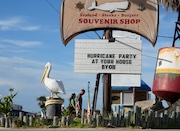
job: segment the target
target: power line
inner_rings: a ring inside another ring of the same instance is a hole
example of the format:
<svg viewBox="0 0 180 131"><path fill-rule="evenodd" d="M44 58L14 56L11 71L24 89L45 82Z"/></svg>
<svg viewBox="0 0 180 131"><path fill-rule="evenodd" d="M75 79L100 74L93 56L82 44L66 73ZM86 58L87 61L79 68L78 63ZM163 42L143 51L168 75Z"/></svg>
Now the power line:
<svg viewBox="0 0 180 131"><path fill-rule="evenodd" d="M59 14L60 14L60 11L48 0L47 0L48 4ZM98 33L97 33L95 29L94 33L95 32L99 39L102 39ZM84 34L90 38L93 38L89 36L90 35Z"/></svg>
<svg viewBox="0 0 180 131"><path fill-rule="evenodd" d="M95 39L93 37L86 33L81 34L85 36L86 36L91 39Z"/></svg>
<svg viewBox="0 0 180 131"><path fill-rule="evenodd" d="M99 39L103 39L102 38L95 30L95 32Z"/></svg>
<svg viewBox="0 0 180 131"><path fill-rule="evenodd" d="M158 35L158 37L167 38L172 38L174 37L166 36L162 36Z"/></svg>
<svg viewBox="0 0 180 131"><path fill-rule="evenodd" d="M49 0L47 0L48 4L59 14L60 12L54 5L49 2Z"/></svg>
<svg viewBox="0 0 180 131"><path fill-rule="evenodd" d="M117 42L124 45L129 47L135 50L142 52L142 50L132 46L123 42L119 40L114 40ZM143 56L155 59L162 60L172 63L173 62L165 59L164 59L152 56L142 54L142 56Z"/></svg>

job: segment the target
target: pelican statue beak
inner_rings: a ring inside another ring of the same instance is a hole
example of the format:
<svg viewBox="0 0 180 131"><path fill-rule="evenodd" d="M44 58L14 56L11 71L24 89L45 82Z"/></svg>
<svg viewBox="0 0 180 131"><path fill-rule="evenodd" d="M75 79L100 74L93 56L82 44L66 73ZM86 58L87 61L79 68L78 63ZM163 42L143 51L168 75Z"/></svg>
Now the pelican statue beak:
<svg viewBox="0 0 180 131"><path fill-rule="evenodd" d="M44 80L45 76L47 72L47 66L44 70L41 80L41 84Z"/></svg>

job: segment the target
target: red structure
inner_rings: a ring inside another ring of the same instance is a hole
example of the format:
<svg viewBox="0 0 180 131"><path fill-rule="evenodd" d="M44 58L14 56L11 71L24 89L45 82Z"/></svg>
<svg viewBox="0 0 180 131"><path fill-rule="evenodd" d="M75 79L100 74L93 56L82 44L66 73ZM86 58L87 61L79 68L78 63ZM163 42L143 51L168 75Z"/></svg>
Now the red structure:
<svg viewBox="0 0 180 131"><path fill-rule="evenodd" d="M169 47L167 48L163 48L159 50L159 54L157 62L156 70L154 78L153 86L152 90L154 94L160 98L165 100L171 103L173 103L179 99L180 97L180 59L180 48L174 47Z"/></svg>

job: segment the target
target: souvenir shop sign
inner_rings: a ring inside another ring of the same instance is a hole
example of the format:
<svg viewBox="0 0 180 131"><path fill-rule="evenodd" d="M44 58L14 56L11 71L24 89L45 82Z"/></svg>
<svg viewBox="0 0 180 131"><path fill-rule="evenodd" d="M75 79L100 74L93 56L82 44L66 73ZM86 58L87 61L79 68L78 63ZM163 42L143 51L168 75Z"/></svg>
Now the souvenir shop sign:
<svg viewBox="0 0 180 131"><path fill-rule="evenodd" d="M104 29L108 28L116 30L123 30L136 33L144 37L149 40L152 44L154 47L156 42L157 37L158 25L158 5L157 0L63 0L61 4L61 10L60 27L62 40L64 45L67 45L69 41L77 35L84 32L92 30L97 30Z"/></svg>

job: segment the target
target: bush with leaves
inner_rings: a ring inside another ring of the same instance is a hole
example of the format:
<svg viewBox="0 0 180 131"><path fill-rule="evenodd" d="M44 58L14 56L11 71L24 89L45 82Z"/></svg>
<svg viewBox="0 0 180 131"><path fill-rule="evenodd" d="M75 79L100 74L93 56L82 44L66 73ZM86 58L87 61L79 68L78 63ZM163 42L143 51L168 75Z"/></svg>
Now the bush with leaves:
<svg viewBox="0 0 180 131"><path fill-rule="evenodd" d="M13 99L17 94L17 93L13 94L12 94L8 96L0 98L0 114L4 115L4 117L7 117L8 116L12 113Z"/></svg>

